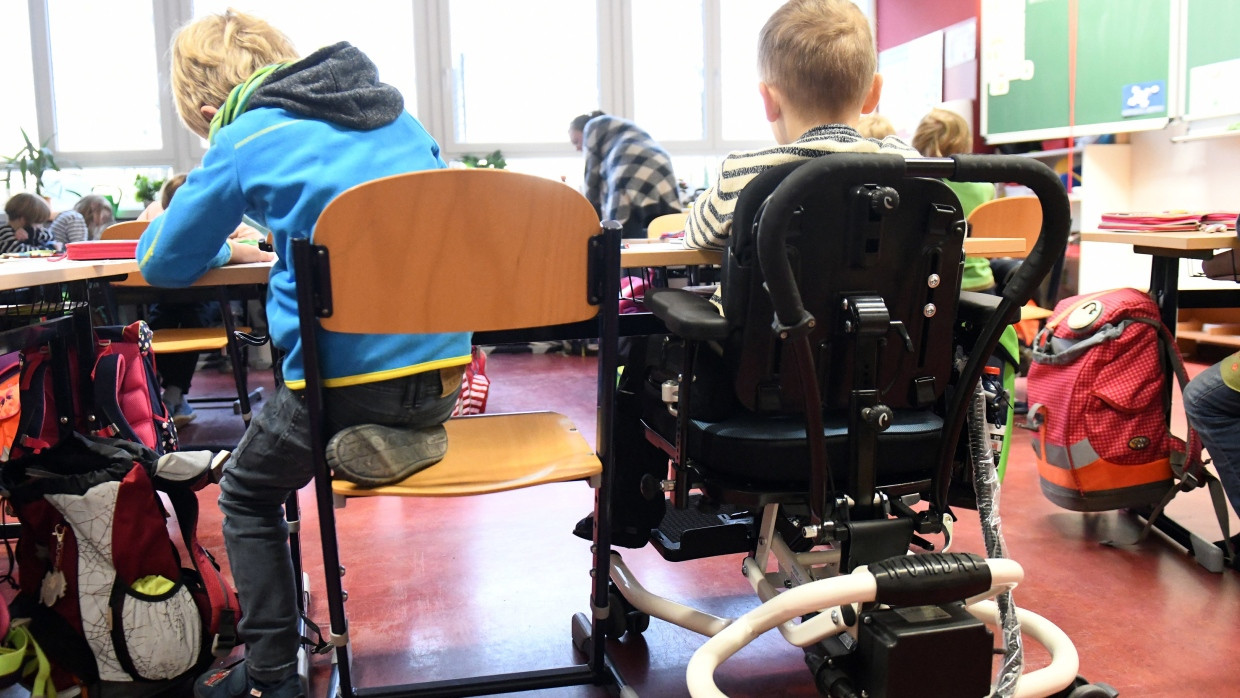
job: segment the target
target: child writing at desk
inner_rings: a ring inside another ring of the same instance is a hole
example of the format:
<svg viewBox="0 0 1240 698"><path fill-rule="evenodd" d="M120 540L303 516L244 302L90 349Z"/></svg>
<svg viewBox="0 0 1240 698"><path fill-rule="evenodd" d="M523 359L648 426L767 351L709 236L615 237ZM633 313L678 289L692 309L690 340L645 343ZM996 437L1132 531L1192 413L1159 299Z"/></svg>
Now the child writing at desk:
<svg viewBox="0 0 1240 698"><path fill-rule="evenodd" d="M50 232L41 226L51 218L51 209L43 198L23 192L15 195L6 202L5 209L7 221L0 229L0 253L11 253L50 249L52 238Z"/></svg>
<svg viewBox="0 0 1240 698"><path fill-rule="evenodd" d="M52 222L49 230L52 241L56 248L62 251L68 243L99 239L100 232L113 221L113 210L108 200L98 194L89 194L84 196L69 210L59 213Z"/></svg>
<svg viewBox="0 0 1240 698"><path fill-rule="evenodd" d="M189 425L197 416L189 402L189 393L199 357L197 352L176 352L161 355L158 362L159 376L163 390L162 398L177 428ZM152 330L208 327L219 324L220 320L215 303L196 301L192 302L161 302L150 304L148 312L148 323ZM169 178L160 189L160 199L152 202L139 216L138 220L152 220L169 208L176 192L186 181L186 174L178 174ZM242 223L228 238L236 242L263 238L259 232Z"/></svg>
<svg viewBox="0 0 1240 698"><path fill-rule="evenodd" d="M758 36L759 92L777 145L760 150L733 152L723 162L715 182L693 203L683 240L687 248L722 248L728 243L736 202L741 191L756 175L778 165L836 152L893 153L916 158L919 152L892 135L880 140L864 137L855 129L862 114L873 111L878 102L883 81L877 70L877 54L867 18L850 0L790 0L771 15ZM634 342L617 394L615 435L616 469L612 501L613 545L642 548L662 519L667 505L661 496L648 501L641 493L640 483L646 475L665 480L668 460L661 450L646 441L641 423L643 385L647 368L646 342ZM577 523L573 534L590 540L593 523L592 515ZM729 389L701 391L719 394L720 402L734 400ZM704 351L698 377L710 371Z"/></svg>
<svg viewBox="0 0 1240 698"><path fill-rule="evenodd" d="M139 242L137 257L142 273L152 285L186 286L215 265L271 260L272 254L227 239L245 215L271 230L277 253L269 280L267 310L270 335L284 353L283 383L251 424L221 475L219 506L224 515L224 537L243 614L237 630L246 645L245 660L228 670L206 673L194 687L197 698L291 698L303 695L295 669L300 642L294 580L283 503L313 478L295 283L289 263L293 238L307 238L325 205L346 189L380 177L446 167L436 143L406 110L398 90L378 81L375 64L354 47L344 42L320 49L300 61L287 37L260 19L231 11L202 17L180 30L173 41L171 83L179 116L191 131L211 141L201 166L190 173L173 206L151 222ZM470 361L470 334L343 336L324 331L321 342L327 395L328 458L336 476L371 485L398 480L442 458L447 441L442 425L454 407L464 365Z"/></svg>

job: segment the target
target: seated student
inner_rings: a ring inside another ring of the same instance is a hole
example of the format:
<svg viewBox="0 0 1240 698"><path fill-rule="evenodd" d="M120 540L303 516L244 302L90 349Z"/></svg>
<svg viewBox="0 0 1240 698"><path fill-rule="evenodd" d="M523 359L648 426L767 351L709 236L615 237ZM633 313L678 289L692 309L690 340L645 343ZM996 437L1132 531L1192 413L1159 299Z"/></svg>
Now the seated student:
<svg viewBox="0 0 1240 698"><path fill-rule="evenodd" d="M761 172L781 164L835 152L895 153L914 158L919 153L899 139L889 135L881 141L862 137L855 128L861 115L876 107L881 89L875 47L866 16L849 0L791 0L774 12L759 34L760 93L777 145L766 149L730 153L723 162L716 181L693 203L683 242L688 248L723 247L729 239L737 197L746 184ZM667 475L668 457L646 441L641 423L647 356L646 342L634 342L617 394L615 436L616 468L612 498L613 544L626 547L643 547L649 540L649 531L660 523L666 507L664 498L645 499L639 485L647 475L663 480ZM714 390L699 379L701 394L715 395L715 410L728 409L731 386ZM589 539L594 522L591 515L577 523L573 534ZM713 353L704 351L699 364L698 377L710 371Z"/></svg>
<svg viewBox="0 0 1240 698"><path fill-rule="evenodd" d="M1189 422L1198 433L1213 462L1216 471L1234 511L1240 514L1240 351L1204 370L1190 381L1183 394L1185 412Z"/></svg>
<svg viewBox="0 0 1240 698"><path fill-rule="evenodd" d="M881 140L896 133L894 127L888 118L876 112L862 115L858 124L857 129L860 134L866 137Z"/></svg>
<svg viewBox="0 0 1240 698"><path fill-rule="evenodd" d="M630 121L597 111L574 118L569 127L570 140L577 150L585 153L585 195L603 220L615 220L622 224L624 238L644 238L649 222L659 216L682 210L677 183L669 155L649 134Z"/></svg>
<svg viewBox="0 0 1240 698"><path fill-rule="evenodd" d="M759 35L760 96L778 146L759 150L734 152L725 157L715 182L695 202L688 220L683 244L692 248L723 248L729 236L736 200L742 188L761 172L781 164L834 152L895 153L914 158L919 153L894 135L879 140L863 137L856 129L862 114L874 110L882 88L882 77L876 73L877 59L868 21L860 10L848 0L792 0L776 10Z"/></svg>
<svg viewBox="0 0 1240 698"><path fill-rule="evenodd" d="M925 157L945 157L972 151L972 139L968 125L963 117L949 110L934 108L919 123L912 139L914 147ZM962 277L962 291L991 291L996 284L989 260L982 257L966 256ZM962 213L966 217L979 205L996 197L994 184L983 182L945 182L955 192L962 206Z"/></svg>
<svg viewBox="0 0 1240 698"><path fill-rule="evenodd" d="M245 660L228 669L207 672L194 687L196 698L293 698L303 696L296 670L300 643L296 590L283 506L288 497L313 479L295 284L289 262L293 238L307 238L326 204L348 188L385 176L446 167L437 144L405 108L400 91L379 81L376 66L346 41L323 48L301 60L285 35L258 18L230 10L198 18L175 34L171 51L171 86L179 117L192 132L211 142L200 164L177 192L176 203L152 222L139 241L137 256L144 278L160 286L186 286L217 265L274 259L272 254L228 239L245 214L271 231L278 255L270 275L267 306L271 338L284 353L282 384L255 417L221 474L219 504L231 570L243 609L237 632L246 645ZM325 378L329 461L337 478L396 481L441 459L447 447L443 423L451 414L471 350L469 333L398 335L341 335L323 331L321 347Z"/></svg>
<svg viewBox="0 0 1240 698"><path fill-rule="evenodd" d="M0 229L0 253L11 253L51 249L52 236L43 226L51 217L50 207L42 197L23 192L15 195L6 202L5 207L7 221Z"/></svg>
<svg viewBox="0 0 1240 698"><path fill-rule="evenodd" d="M62 251L68 243L99 239L101 231L114 220L111 204L104 197L94 194L89 194L79 199L73 208L56 215L49 229L55 248Z"/></svg>

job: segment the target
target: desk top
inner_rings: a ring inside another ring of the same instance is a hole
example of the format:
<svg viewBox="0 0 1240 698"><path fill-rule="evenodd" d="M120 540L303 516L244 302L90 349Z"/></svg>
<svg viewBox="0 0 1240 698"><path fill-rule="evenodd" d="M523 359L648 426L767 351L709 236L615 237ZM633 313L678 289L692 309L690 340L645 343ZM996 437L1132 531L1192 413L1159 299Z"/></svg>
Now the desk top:
<svg viewBox="0 0 1240 698"><path fill-rule="evenodd" d="M679 241L658 241L626 240L621 252L621 267L648 267L720 264L723 253L719 250L685 249ZM966 254L985 257L1019 256L1027 252L1024 238L966 238L964 242L964 250Z"/></svg>
<svg viewBox="0 0 1240 698"><path fill-rule="evenodd" d="M1133 245L1140 247L1156 248L1172 251L1207 251L1231 247L1240 249L1240 239L1235 232L1221 233L1208 233L1195 231L1153 232L1119 231L1106 230L1102 231L1082 231L1081 236L1082 241L1095 242L1108 242Z"/></svg>
<svg viewBox="0 0 1240 698"><path fill-rule="evenodd" d="M50 284L126 275L135 280L141 280L136 260L99 260L79 261L60 258L50 262L48 258L32 258L0 262L0 291ZM197 286L217 286L259 284L266 284L273 262L258 262L256 263L230 265L210 270L192 285Z"/></svg>
<svg viewBox="0 0 1240 698"><path fill-rule="evenodd" d="M9 290L47 284L70 282L138 272L137 260L70 260L62 258L24 258L0 262L0 290Z"/></svg>

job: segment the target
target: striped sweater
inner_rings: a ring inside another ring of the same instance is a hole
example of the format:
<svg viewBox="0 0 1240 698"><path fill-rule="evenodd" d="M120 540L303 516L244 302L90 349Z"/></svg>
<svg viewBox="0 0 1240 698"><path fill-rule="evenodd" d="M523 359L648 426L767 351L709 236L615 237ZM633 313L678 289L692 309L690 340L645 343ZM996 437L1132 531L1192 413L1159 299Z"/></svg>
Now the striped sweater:
<svg viewBox="0 0 1240 698"><path fill-rule="evenodd" d="M693 206L687 222L683 245L690 248L723 248L731 234L731 223L737 199L742 189L757 175L775 166L797 160L813 158L830 152L896 153L909 157L919 157L919 152L893 135L881 140L863 138L854 128L843 124L815 126L793 143L760 150L733 152L726 157L714 184L699 196Z"/></svg>
<svg viewBox="0 0 1240 698"><path fill-rule="evenodd" d="M27 238L23 241L17 239L16 232L12 226L5 224L0 227L0 254L25 252L37 250L50 249L51 235L47 229L42 227L26 228Z"/></svg>

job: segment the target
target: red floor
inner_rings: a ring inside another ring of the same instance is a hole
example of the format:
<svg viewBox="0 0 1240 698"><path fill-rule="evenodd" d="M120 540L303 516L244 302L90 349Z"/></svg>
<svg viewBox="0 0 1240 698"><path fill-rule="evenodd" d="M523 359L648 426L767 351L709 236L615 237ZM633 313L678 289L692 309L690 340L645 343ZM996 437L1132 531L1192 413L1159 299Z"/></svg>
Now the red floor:
<svg viewBox="0 0 1240 698"><path fill-rule="evenodd" d="M568 534L574 522L591 508L592 492L584 484L564 484L505 494L451 500L354 499L339 513L355 666L360 684L453 678L470 673L536 669L575 661L569 633L571 614L587 609L588 544ZM1056 508L1040 494L1027 432L1018 430L1002 494L1003 528L1011 556L1023 564L1028 578L1015 594L1016 603L1048 618L1069 633L1081 656L1081 674L1110 684L1129 697L1240 696L1232 654L1240 644L1240 577L1233 571L1213 575L1157 534L1140 545L1108 547L1101 541L1134 539L1139 529L1124 513L1080 514ZM593 442L595 372L592 360L556 355L492 355L488 368L492 378L491 411L554 408L571 416ZM740 573L740 556L672 565L648 549L623 554L647 588L723 616L737 616L753 606L752 592ZM643 696L685 696L684 666L703 638L656 619L644 636L611 643L611 653L626 680ZM722 690L733 696L817 696L798 650L769 633L725 663L716 676ZM312 618L326 625L313 501L310 490L302 493L307 568L312 578ZM1172 504L1172 517L1211 540L1219 538L1204 492L1184 494ZM182 431L185 441L237 438L241 420L227 410L201 410L197 423ZM220 518L205 490L200 536L208 547L222 554ZM974 512L960 512L955 550L983 552ZM194 393L226 391L229 381L199 372ZM602 696L602 689L574 688L536 694L552 696ZM326 660L316 659L315 692L322 691ZM1030 648L1030 663L1044 661L1045 654ZM255 375L254 382L270 384L268 376Z"/></svg>

